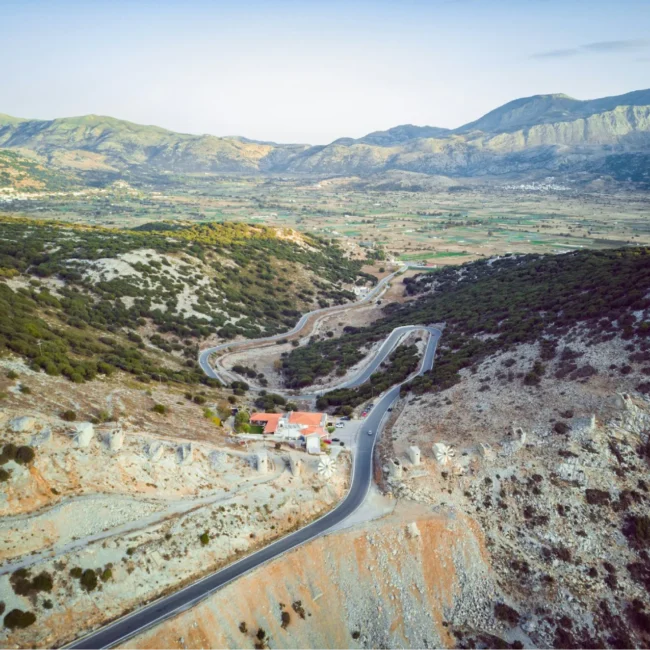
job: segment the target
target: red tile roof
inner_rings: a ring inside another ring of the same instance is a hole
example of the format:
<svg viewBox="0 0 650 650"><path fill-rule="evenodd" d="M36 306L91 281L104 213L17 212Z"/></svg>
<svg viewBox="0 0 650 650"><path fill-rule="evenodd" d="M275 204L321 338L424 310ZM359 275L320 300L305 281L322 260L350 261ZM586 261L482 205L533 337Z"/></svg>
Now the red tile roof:
<svg viewBox="0 0 650 650"><path fill-rule="evenodd" d="M317 413L293 411L289 414L289 423L294 424L312 426L312 427L316 426L320 427L323 420L323 413Z"/></svg>
<svg viewBox="0 0 650 650"><path fill-rule="evenodd" d="M264 423L264 434L270 434L275 433L278 427L279 420L283 417L282 414L272 413L253 413L250 417L251 423Z"/></svg>

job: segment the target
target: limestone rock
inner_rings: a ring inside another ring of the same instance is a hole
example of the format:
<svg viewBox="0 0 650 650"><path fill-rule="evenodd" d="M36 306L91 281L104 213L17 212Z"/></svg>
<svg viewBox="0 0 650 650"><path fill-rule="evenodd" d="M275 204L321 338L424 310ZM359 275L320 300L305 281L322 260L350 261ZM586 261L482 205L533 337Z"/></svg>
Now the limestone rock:
<svg viewBox="0 0 650 650"><path fill-rule="evenodd" d="M412 522L407 525L406 530L407 537L412 538L416 538L420 537L420 532L416 522Z"/></svg>
<svg viewBox="0 0 650 650"><path fill-rule="evenodd" d="M82 448L89 446L94 436L94 427L92 423L88 422L82 422L78 424L77 423L74 434L74 441L76 446Z"/></svg>
<svg viewBox="0 0 650 650"><path fill-rule="evenodd" d="M396 459L391 459L388 464L388 473L390 478L397 479L402 479L403 469L401 463Z"/></svg>
<svg viewBox="0 0 650 650"><path fill-rule="evenodd" d="M47 445L51 441L52 437L52 432L50 428L46 427L41 431L32 436L30 443L32 447L41 447Z"/></svg>
<svg viewBox="0 0 650 650"><path fill-rule="evenodd" d="M29 416L23 416L21 417L17 417L11 420L9 426L12 431L18 433L24 433L33 432L38 422L36 418Z"/></svg>

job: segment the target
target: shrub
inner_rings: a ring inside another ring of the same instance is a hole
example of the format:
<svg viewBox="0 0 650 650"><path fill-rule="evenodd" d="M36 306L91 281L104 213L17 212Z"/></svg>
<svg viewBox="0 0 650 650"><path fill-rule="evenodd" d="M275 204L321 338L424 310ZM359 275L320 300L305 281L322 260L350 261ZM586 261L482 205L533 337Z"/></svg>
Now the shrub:
<svg viewBox="0 0 650 650"><path fill-rule="evenodd" d="M555 432L562 435L568 433L569 429L570 431L570 427L567 423L560 421L559 421L555 423L553 428Z"/></svg>
<svg viewBox="0 0 650 650"><path fill-rule="evenodd" d="M588 504L593 505L597 505L602 506L609 505L611 500L611 496L609 492L597 489L587 489L585 492L585 496Z"/></svg>
<svg viewBox="0 0 650 650"><path fill-rule="evenodd" d="M637 548L646 548L650 540L650 517L643 515L631 515L626 520L623 527L623 532L631 545Z"/></svg>
<svg viewBox="0 0 650 650"><path fill-rule="evenodd" d="M80 579L83 573L83 570L79 567L74 567L70 570L70 574L73 578Z"/></svg>
<svg viewBox="0 0 650 650"><path fill-rule="evenodd" d="M108 567L104 569L100 575L101 581L106 582L112 579L112 568Z"/></svg>
<svg viewBox="0 0 650 650"><path fill-rule="evenodd" d="M9 478L11 476L11 472L2 468L0 468L0 483L2 482L6 482Z"/></svg>
<svg viewBox="0 0 650 650"><path fill-rule="evenodd" d="M76 417L76 412L73 410L69 409L64 411L60 414L61 419L68 422L72 422L76 420L77 416Z"/></svg>
<svg viewBox="0 0 650 650"><path fill-rule="evenodd" d="M151 411L161 415L165 415L168 413L168 409L169 408L164 405L160 404L155 404L151 409Z"/></svg>
<svg viewBox="0 0 650 650"><path fill-rule="evenodd" d="M242 634L246 634L248 630L246 622L242 621L239 625L239 629Z"/></svg>
<svg viewBox="0 0 650 650"><path fill-rule="evenodd" d="M34 590L38 592L42 591L51 592L53 585L53 581L52 577L49 573L45 572L40 572L32 581L32 586Z"/></svg>
<svg viewBox="0 0 650 650"><path fill-rule="evenodd" d="M19 390L20 390L21 393L26 394L31 394L31 388L25 385L21 385Z"/></svg>
<svg viewBox="0 0 650 650"><path fill-rule="evenodd" d="M287 611L283 611L281 615L281 625L282 629L286 629L289 624L291 619L290 615Z"/></svg>
<svg viewBox="0 0 650 650"><path fill-rule="evenodd" d="M497 603L494 607L494 613L496 618L507 623L512 627L518 624L520 618L520 614L516 610L504 603Z"/></svg>
<svg viewBox="0 0 650 650"><path fill-rule="evenodd" d="M210 538L208 533L207 531L202 534L201 534L199 538L202 545L205 546L209 544Z"/></svg>
<svg viewBox="0 0 650 650"><path fill-rule="evenodd" d="M29 446L24 445L17 448L15 456L15 462L22 465L26 465L32 462L35 456L33 449Z"/></svg>
<svg viewBox="0 0 650 650"><path fill-rule="evenodd" d="M18 373L12 370L10 370L6 373L6 377L11 380L14 380L18 378L19 377Z"/></svg>
<svg viewBox="0 0 650 650"><path fill-rule="evenodd" d="M32 625L36 621L36 617L33 612L25 612L19 609L13 609L4 617L4 626L10 629L24 629Z"/></svg>
<svg viewBox="0 0 650 650"><path fill-rule="evenodd" d="M43 607L48 610L53 608L53 604L51 600L47 599L43 601Z"/></svg>
<svg viewBox="0 0 650 650"><path fill-rule="evenodd" d="M200 395L197 395L193 397L193 402L199 405L201 405L205 404L207 400L204 396Z"/></svg>
<svg viewBox="0 0 650 650"><path fill-rule="evenodd" d="M89 592L94 590L97 586L98 582L96 572L92 569L87 569L83 571L80 581L81 584L84 589Z"/></svg>

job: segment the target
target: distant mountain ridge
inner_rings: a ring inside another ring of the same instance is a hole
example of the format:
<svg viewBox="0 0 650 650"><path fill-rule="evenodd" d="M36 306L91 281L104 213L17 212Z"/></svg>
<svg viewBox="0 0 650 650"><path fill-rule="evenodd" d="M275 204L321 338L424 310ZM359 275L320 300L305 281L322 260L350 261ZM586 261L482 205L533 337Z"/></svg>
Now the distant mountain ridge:
<svg viewBox="0 0 650 650"><path fill-rule="evenodd" d="M327 145L285 144L253 140L238 136L228 137L182 134L154 126L144 126L113 118L94 115L50 120L29 120L0 114L0 146L62 170L120 175L217 172L258 172L366 175L394 170L460 177L584 172L609 174L626 181L626 173L637 182L650 181L640 164L650 153L650 90L639 90L622 95L591 100L578 100L562 94L540 95L514 100L457 129L426 126L403 125L371 133L361 138L341 138Z"/></svg>

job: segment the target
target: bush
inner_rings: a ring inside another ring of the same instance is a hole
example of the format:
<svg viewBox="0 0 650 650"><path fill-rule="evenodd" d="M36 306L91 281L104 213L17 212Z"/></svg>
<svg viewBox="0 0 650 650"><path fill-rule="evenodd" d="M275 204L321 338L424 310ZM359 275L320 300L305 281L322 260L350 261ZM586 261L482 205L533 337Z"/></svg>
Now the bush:
<svg viewBox="0 0 650 650"><path fill-rule="evenodd" d="M208 533L207 531L202 534L201 534L199 538L202 545L205 546L209 544L210 538Z"/></svg>
<svg viewBox="0 0 650 650"><path fill-rule="evenodd" d="M26 394L31 394L31 388L25 385L21 385L19 390L20 390L21 393Z"/></svg>
<svg viewBox="0 0 650 650"><path fill-rule="evenodd" d="M10 629L24 629L32 625L36 621L36 617L33 612L27 612L17 609L13 609L4 617L4 626Z"/></svg>
<svg viewBox="0 0 650 650"><path fill-rule="evenodd" d="M516 610L504 603L497 603L494 607L494 613L496 618L507 623L512 627L518 624L520 618L520 614Z"/></svg>
<svg viewBox="0 0 650 650"><path fill-rule="evenodd" d="M100 576L101 580L104 582L106 582L112 579L112 571L110 567L106 567L102 572Z"/></svg>
<svg viewBox="0 0 650 650"><path fill-rule="evenodd" d="M76 420L77 416L75 411L70 409L63 411L60 415L61 419L68 422L72 422Z"/></svg>
<svg viewBox="0 0 650 650"><path fill-rule="evenodd" d="M239 629L242 634L246 634L248 630L246 622L242 621L239 625Z"/></svg>
<svg viewBox="0 0 650 650"><path fill-rule="evenodd" d="M70 571L70 575L74 578L79 579L82 577L83 571L80 567L73 567Z"/></svg>
<svg viewBox="0 0 650 650"><path fill-rule="evenodd" d="M169 409L165 405L159 404L155 404L151 409L151 411L161 415L165 415L168 413Z"/></svg>
<svg viewBox="0 0 650 650"><path fill-rule="evenodd" d="M5 468L0 468L0 483L2 482L6 482L10 477L11 476L11 472L4 469Z"/></svg>
<svg viewBox="0 0 650 650"><path fill-rule="evenodd" d="M40 572L32 581L32 586L35 591L40 592L40 591L51 592L53 585L53 581L52 577L49 573L45 572Z"/></svg>
<svg viewBox="0 0 650 650"><path fill-rule="evenodd" d="M555 423L553 428L555 432L562 435L568 433L569 429L570 431L570 427L567 423L560 421L559 421Z"/></svg>
<svg viewBox="0 0 650 650"><path fill-rule="evenodd" d="M23 445L17 448L15 456L15 462L22 465L26 465L30 463L34 460L35 454L33 450L30 446Z"/></svg>
<svg viewBox="0 0 650 650"><path fill-rule="evenodd" d="M290 622L291 618L289 612L285 611L282 611L281 618L281 625L282 629L286 629Z"/></svg>
<svg viewBox="0 0 650 650"><path fill-rule="evenodd" d="M18 378L19 377L18 373L12 370L10 370L6 373L6 377L11 380L14 380Z"/></svg>
<svg viewBox="0 0 650 650"><path fill-rule="evenodd" d="M605 506L610 504L611 496L609 492L597 489L586 489L585 496L588 504L593 505Z"/></svg>
<svg viewBox="0 0 650 650"><path fill-rule="evenodd" d="M631 515L626 520L623 527L623 533L628 539L630 545L640 549L646 549L650 541L650 517L643 515Z"/></svg>
<svg viewBox="0 0 650 650"><path fill-rule="evenodd" d="M96 572L92 569L87 569L83 571L80 579L80 583L85 590L89 592L94 590L97 586L98 582Z"/></svg>

